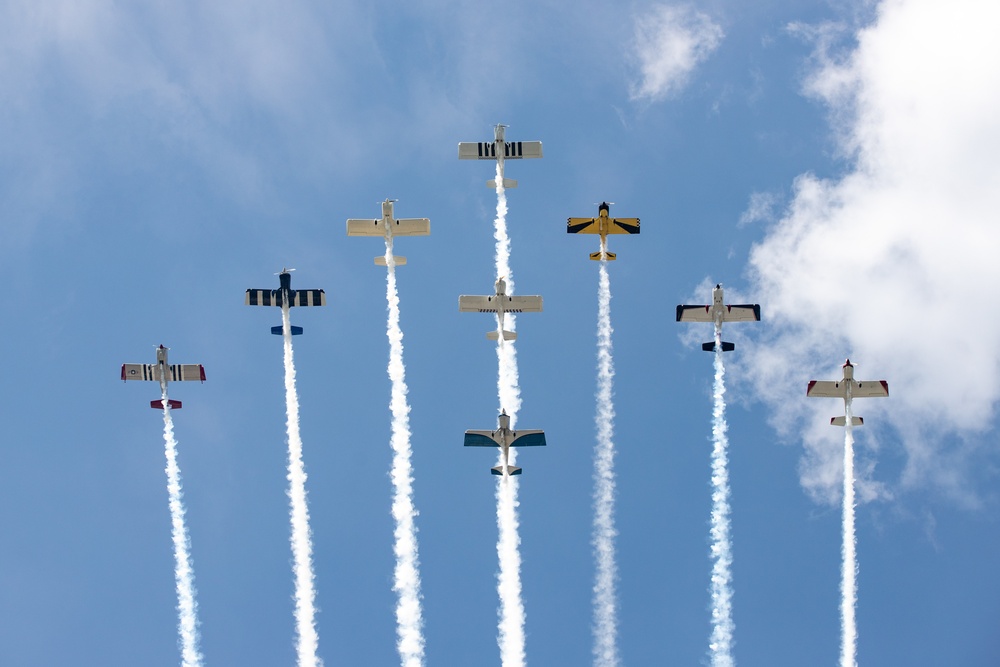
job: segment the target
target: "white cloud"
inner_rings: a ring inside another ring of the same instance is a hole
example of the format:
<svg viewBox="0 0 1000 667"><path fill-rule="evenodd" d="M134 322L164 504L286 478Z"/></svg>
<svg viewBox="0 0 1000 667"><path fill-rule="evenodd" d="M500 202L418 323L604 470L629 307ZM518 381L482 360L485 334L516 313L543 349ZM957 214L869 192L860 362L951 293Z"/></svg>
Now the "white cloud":
<svg viewBox="0 0 1000 667"><path fill-rule="evenodd" d="M723 30L706 15L686 6L662 5L635 19L635 54L640 70L640 80L631 87L631 99L656 101L664 99L679 92L686 84L693 69L718 47L723 37Z"/></svg>
<svg viewBox="0 0 1000 667"><path fill-rule="evenodd" d="M738 226L742 227L754 222L763 221L772 221L774 214L774 207L781 202L781 198L779 194L768 192L753 192L750 197L747 208L741 215L738 222Z"/></svg>
<svg viewBox="0 0 1000 667"><path fill-rule="evenodd" d="M1000 390L1000 224L1000 124L1000 88L994 84L1000 47L993 28L1000 19L999 6L969 0L943 5L933 0L884 1L872 26L860 31L855 49L839 60L823 52L806 89L828 103L853 167L840 179L824 179L808 173L797 178L787 214L751 252L751 270L768 323L765 342L746 351L758 392L774 407L774 421L788 435L802 436L806 446L801 483L819 498L835 498L840 478L841 430L821 425L843 406L805 404L805 381L817 377L836 378L844 356L860 362L859 377L889 380L890 399L861 401L855 410L866 418L864 442L871 443L881 424L892 424L896 434L881 445L905 450L906 465L897 484L903 489L932 485L962 502L976 502L966 474L988 444L984 434L993 427Z"/></svg>

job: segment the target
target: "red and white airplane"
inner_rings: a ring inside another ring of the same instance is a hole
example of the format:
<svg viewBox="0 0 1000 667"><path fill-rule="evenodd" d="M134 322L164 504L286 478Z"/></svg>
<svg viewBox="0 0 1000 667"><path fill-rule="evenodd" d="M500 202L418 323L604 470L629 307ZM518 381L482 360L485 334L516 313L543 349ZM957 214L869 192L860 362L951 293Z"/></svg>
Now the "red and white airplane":
<svg viewBox="0 0 1000 667"><path fill-rule="evenodd" d="M387 199L382 204L382 217L378 219L347 219L347 236L377 236L390 239L396 236L430 235L430 222L428 218L398 219L394 217L394 202L397 200ZM393 255L393 263L398 266L406 264L406 257ZM375 257L375 265L386 266L386 260L384 255Z"/></svg>
<svg viewBox="0 0 1000 667"><path fill-rule="evenodd" d="M854 366L848 358L843 366L843 379L837 382L811 380L807 386L807 397L820 397L843 398L846 412L853 398L880 397L889 397L888 383L884 380L872 381L859 381L854 379ZM831 425L840 426L846 426L846 415L831 418ZM851 421L852 425L859 426L863 424L863 418L852 416Z"/></svg>
<svg viewBox="0 0 1000 667"><path fill-rule="evenodd" d="M157 364L122 364L121 377L122 381L136 380L160 382L161 392L165 393L169 381L199 381L204 382L206 378L203 366L199 364L191 364L169 365L167 361L167 352L169 348L161 345L157 348ZM163 399L150 401L150 407L156 409L164 409ZM169 409L180 409L182 405L181 401L168 399Z"/></svg>
<svg viewBox="0 0 1000 667"><path fill-rule="evenodd" d="M504 190L517 187L517 180L504 178L504 159L515 159L543 158L542 143L538 141L519 142L508 142L505 138L505 129L508 125L498 124L494 127L495 137L493 142L459 142L458 147L458 159L497 160ZM486 185L492 189L496 189L496 180L489 180Z"/></svg>
<svg viewBox="0 0 1000 667"><path fill-rule="evenodd" d="M723 288L720 282L713 290L713 303L709 305L677 305L676 322L713 322L719 332L723 322L760 321L760 304L725 305ZM722 342L722 351L734 351L734 344L730 342ZM715 345L713 341L702 344L702 349L710 352L714 350Z"/></svg>

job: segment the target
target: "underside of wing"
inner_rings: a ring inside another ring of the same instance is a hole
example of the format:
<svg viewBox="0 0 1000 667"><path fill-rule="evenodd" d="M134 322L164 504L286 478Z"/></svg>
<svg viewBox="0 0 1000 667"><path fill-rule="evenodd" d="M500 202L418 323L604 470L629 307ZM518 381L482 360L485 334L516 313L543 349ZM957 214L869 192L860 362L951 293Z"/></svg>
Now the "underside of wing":
<svg viewBox="0 0 1000 667"><path fill-rule="evenodd" d="M676 321L681 322L714 322L711 313L711 307L707 305L678 305L676 312Z"/></svg>
<svg viewBox="0 0 1000 667"><path fill-rule="evenodd" d="M464 295L459 297L459 312L494 312L497 310L496 306L493 302L493 297L485 296L470 296Z"/></svg>
<svg viewBox="0 0 1000 667"><path fill-rule="evenodd" d="M314 289L312 290L296 290L291 300L290 306L326 306L325 292L321 289Z"/></svg>
<svg viewBox="0 0 1000 667"><path fill-rule="evenodd" d="M535 295L531 296L527 295L512 296L498 297L506 300L505 310L509 312L542 312L543 301L541 296Z"/></svg>
<svg viewBox="0 0 1000 667"><path fill-rule="evenodd" d="M494 440L492 431L468 430L465 434L464 446L491 447L496 447L500 444Z"/></svg>
<svg viewBox="0 0 1000 667"><path fill-rule="evenodd" d="M417 219L397 219L392 229L393 236L407 236L430 235L430 223L429 219L423 218Z"/></svg>
<svg viewBox="0 0 1000 667"><path fill-rule="evenodd" d="M169 366L170 381L205 381L205 374L203 366L199 364L178 364Z"/></svg>
<svg viewBox="0 0 1000 667"><path fill-rule="evenodd" d="M852 397L888 397L889 394L887 382L883 380L881 381L858 381L852 389Z"/></svg>
<svg viewBox="0 0 1000 667"><path fill-rule="evenodd" d="M384 236L385 232L381 219L347 219L347 232L348 236Z"/></svg>
<svg viewBox="0 0 1000 667"><path fill-rule="evenodd" d="M280 305L280 292L268 289L267 290L255 289L246 290L245 305L264 306L275 306Z"/></svg>
<svg viewBox="0 0 1000 667"><path fill-rule="evenodd" d="M495 145L491 142L460 142L458 145L458 155L459 159L496 159Z"/></svg>
<svg viewBox="0 0 1000 667"><path fill-rule="evenodd" d="M546 444L544 433L542 430L521 430L516 432L510 444L512 446L545 446Z"/></svg>
<svg viewBox="0 0 1000 667"><path fill-rule="evenodd" d="M159 366L151 364L123 364L122 369L122 380L126 381L130 380L147 381L159 381Z"/></svg>
<svg viewBox="0 0 1000 667"><path fill-rule="evenodd" d="M638 218L616 218L611 220L609 234L640 234L640 222Z"/></svg>
<svg viewBox="0 0 1000 667"><path fill-rule="evenodd" d="M567 233L576 234L576 233L595 234L599 233L599 224L596 218L568 218Z"/></svg>
<svg viewBox="0 0 1000 667"><path fill-rule="evenodd" d="M841 382L825 381L814 381L809 382L807 389L807 396L812 397L844 398L846 393L846 389Z"/></svg>
<svg viewBox="0 0 1000 667"><path fill-rule="evenodd" d="M728 305L724 311L723 321L730 322L755 321L760 321L760 306L757 304L745 304L743 305Z"/></svg>
<svg viewBox="0 0 1000 667"><path fill-rule="evenodd" d="M505 142L505 159L517 159L542 158L542 143L537 141L529 141L527 142Z"/></svg>

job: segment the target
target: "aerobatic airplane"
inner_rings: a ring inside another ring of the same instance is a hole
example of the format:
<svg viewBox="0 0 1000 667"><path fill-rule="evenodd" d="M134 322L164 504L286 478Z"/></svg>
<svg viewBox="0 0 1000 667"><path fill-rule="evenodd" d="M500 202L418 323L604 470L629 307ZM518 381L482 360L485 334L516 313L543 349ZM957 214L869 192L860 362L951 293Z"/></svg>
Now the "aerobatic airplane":
<svg viewBox="0 0 1000 667"><path fill-rule="evenodd" d="M262 306L274 306L281 307L287 303L289 307L298 306L326 306L325 292L321 289L301 290L292 290L290 286L291 277L290 272L296 270L284 268L278 273L280 285L277 290L257 289L246 289L245 305ZM299 335L303 333L302 327L296 326L291 326L291 335ZM282 326L271 327L271 333L277 335L283 335Z"/></svg>
<svg viewBox="0 0 1000 667"><path fill-rule="evenodd" d="M459 142L458 147L458 159L496 160L499 166L499 170L504 189L517 188L517 180L504 178L504 159L516 159L543 158L542 143L538 141L518 142L508 142L505 138L505 129L508 125L498 124L494 127L495 135L494 142ZM492 189L496 189L496 180L489 180L486 185Z"/></svg>
<svg viewBox="0 0 1000 667"><path fill-rule="evenodd" d="M616 253L606 252L606 235L611 234L640 234L640 222L638 218L611 218L609 214L610 203L603 202L599 205L598 218L568 218L567 232L571 234L581 233L588 234L599 234L601 238L601 247L603 252L590 253L590 259L599 261L603 259L610 261L616 259Z"/></svg>
<svg viewBox="0 0 1000 667"><path fill-rule="evenodd" d="M393 209L395 200L387 199L382 203L382 219L347 219L347 236L377 236L389 239L396 236L430 235L430 222L428 218L399 219L395 218ZM393 255L394 265L406 265L406 257ZM386 260L384 255L375 257L375 265L386 266Z"/></svg>
<svg viewBox="0 0 1000 667"><path fill-rule="evenodd" d="M541 312L543 304L542 296L506 295L506 281L501 277L495 282L496 294L491 296L459 296L459 312L485 312L496 313L498 318L498 330L487 332L486 337L491 340L498 340L502 336L505 341L512 341L517 339L517 332L504 330L504 313Z"/></svg>
<svg viewBox="0 0 1000 667"><path fill-rule="evenodd" d="M848 358L843 366L843 378L840 382L811 380L807 387L807 397L820 397L843 398L845 405L845 413L847 404L854 398L877 397L888 397L889 393L886 380L872 381L859 381L854 379L854 366ZM846 426L846 415L831 418L831 425L840 426ZM859 426L863 424L863 419L852 415L852 425Z"/></svg>
<svg viewBox="0 0 1000 667"><path fill-rule="evenodd" d="M713 290L713 303L709 305L678 305L676 312L676 322L713 322L717 329L721 331L722 322L733 322L760 321L760 304L725 305L722 284L717 284ZM722 351L734 351L734 343L722 341ZM715 341L703 343L702 349L711 352L715 347Z"/></svg>
<svg viewBox="0 0 1000 667"><path fill-rule="evenodd" d="M169 348L160 345L157 349L157 364L122 364L121 379L125 381L134 380L160 382L161 392L165 392L169 381L199 381L204 382L206 378L203 366L199 364L190 364L168 365L167 360L167 352ZM180 409L182 405L181 401L168 399L169 409ZM164 409L163 400L151 400L150 407L156 409Z"/></svg>
<svg viewBox="0 0 1000 667"><path fill-rule="evenodd" d="M502 448L503 465L492 467L491 472L495 475L521 475L521 468L508 465L509 447L516 446L546 446L544 431L540 430L525 430L511 431L510 426L510 419L505 410L498 417L498 429L494 431L482 430L467 430L465 434L464 446L494 447L498 446Z"/></svg>

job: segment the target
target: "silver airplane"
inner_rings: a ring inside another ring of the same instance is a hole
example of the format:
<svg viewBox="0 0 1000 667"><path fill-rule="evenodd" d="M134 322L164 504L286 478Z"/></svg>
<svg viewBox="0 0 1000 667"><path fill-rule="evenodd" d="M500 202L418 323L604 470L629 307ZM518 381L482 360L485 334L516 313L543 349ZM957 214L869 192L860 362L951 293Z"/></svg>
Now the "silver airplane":
<svg viewBox="0 0 1000 667"><path fill-rule="evenodd" d="M508 142L505 138L505 129L508 125L498 124L494 127L495 137L493 142L459 142L458 147L458 159L496 160L499 166L500 175L504 189L517 188L517 180L504 178L504 159L515 159L543 158L542 143L538 141L520 142ZM496 189L496 180L489 180L486 185L492 189Z"/></svg>
<svg viewBox="0 0 1000 667"><path fill-rule="evenodd" d="M378 219L347 219L347 236L377 236L390 239L396 236L414 236L430 234L430 222L428 218L398 219L394 217L394 202L398 200L386 199L382 204L382 217ZM393 263L398 266L406 264L406 257L393 255ZM386 260L384 255L375 257L375 265L386 266Z"/></svg>
<svg viewBox="0 0 1000 667"><path fill-rule="evenodd" d="M168 365L167 354L169 348L161 345L157 348L157 364L122 364L121 379L125 381L134 380L159 382L161 389L161 393L166 393L168 381L198 381L205 382L206 378L203 366L199 364ZM168 399L168 405L170 409L180 409L182 405L181 401ZM156 409L164 409L163 400L151 400L150 407Z"/></svg>
<svg viewBox="0 0 1000 667"><path fill-rule="evenodd" d="M721 331L722 322L733 322L760 321L760 304L725 305L722 284L717 284L713 291L713 303L709 305L677 305L676 322L714 322L717 331ZM710 352L714 350L715 344L714 340L702 344L702 350ZM722 342L722 351L734 351L734 344L730 342Z"/></svg>
<svg viewBox="0 0 1000 667"><path fill-rule="evenodd" d="M510 426L510 418L504 410L498 417L498 429L494 431L482 430L466 430L464 446L494 447L498 446L502 448L503 465L492 467L491 472L495 475L521 475L521 468L508 465L509 448L513 446L546 446L544 431L540 430L525 430L511 431Z"/></svg>
<svg viewBox="0 0 1000 667"><path fill-rule="evenodd" d="M498 322L498 330L487 332L486 337L491 340L498 340L502 336L505 341L512 341L517 339L517 332L504 330L504 314L508 312L514 313L529 312L542 312L542 296L512 295L506 295L506 283L503 277L499 277L495 284L496 294L491 296L468 296L464 295L459 297L459 312L488 312L497 314Z"/></svg>
<svg viewBox="0 0 1000 667"><path fill-rule="evenodd" d="M853 398L878 397L889 397L888 383L884 380L874 381L859 381L854 379L854 366L848 358L843 366L843 379L837 382L811 380L807 387L807 397L820 397L843 398L845 405L845 414ZM846 426L846 413L845 416L831 417L831 425L840 426ZM851 421L852 425L859 426L863 424L863 418L852 416Z"/></svg>

